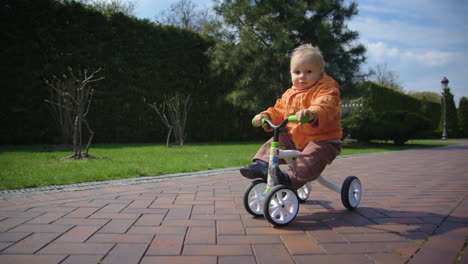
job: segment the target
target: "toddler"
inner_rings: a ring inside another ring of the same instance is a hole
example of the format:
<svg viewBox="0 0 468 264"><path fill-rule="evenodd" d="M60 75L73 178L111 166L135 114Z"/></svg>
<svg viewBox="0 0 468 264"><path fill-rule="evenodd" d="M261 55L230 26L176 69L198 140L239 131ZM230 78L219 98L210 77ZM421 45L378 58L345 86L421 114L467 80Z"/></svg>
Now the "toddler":
<svg viewBox="0 0 468 264"><path fill-rule="evenodd" d="M307 43L295 49L292 54L290 64L291 78L293 86L284 93L281 98L276 101L275 105L260 113L253 118L253 122L260 127L262 118L271 120L275 124L279 124L290 115L296 115L300 121L305 116L309 117L310 123L288 123L286 127L287 133L280 134L280 144L282 149L295 149L301 151L301 156L298 157L296 168L285 171L278 170L276 174L280 183L298 189L308 182L317 179L325 168L329 164L338 156L341 150L342 137L339 84L324 72L324 60L319 48ZM267 176L270 146L273 139L269 139L259 150L255 156L252 164L243 167L239 170L243 176L250 179L261 178L266 180ZM265 130L270 129L264 125Z"/></svg>

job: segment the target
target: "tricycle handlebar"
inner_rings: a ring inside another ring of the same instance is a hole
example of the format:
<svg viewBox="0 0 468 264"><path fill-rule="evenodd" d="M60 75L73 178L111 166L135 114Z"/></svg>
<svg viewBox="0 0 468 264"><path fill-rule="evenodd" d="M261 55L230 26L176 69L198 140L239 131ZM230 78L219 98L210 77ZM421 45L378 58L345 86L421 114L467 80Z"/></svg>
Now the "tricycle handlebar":
<svg viewBox="0 0 468 264"><path fill-rule="evenodd" d="M262 119L261 121L262 125L267 125L274 129L277 129L285 127L289 122L298 122L305 123L309 122L309 116L306 116L308 115L302 117L300 121L297 117L298 116L293 115L291 116L290 116L286 119L282 121L282 123L278 125L273 124L270 120L266 119ZM254 127L258 127L253 121L252 124Z"/></svg>

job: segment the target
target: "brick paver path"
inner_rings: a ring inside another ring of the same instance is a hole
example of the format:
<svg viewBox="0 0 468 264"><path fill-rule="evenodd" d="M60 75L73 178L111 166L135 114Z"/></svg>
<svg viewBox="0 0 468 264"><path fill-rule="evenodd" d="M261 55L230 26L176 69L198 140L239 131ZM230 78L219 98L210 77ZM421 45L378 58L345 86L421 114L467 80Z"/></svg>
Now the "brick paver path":
<svg viewBox="0 0 468 264"><path fill-rule="evenodd" d="M0 200L0 263L62 263L122 263L126 264L139 263L269 263L452 263L468 263L467 241L468 233L468 141L455 146L425 150L413 150L367 155L336 160L324 173L327 178L341 184L347 175L356 175L361 179L364 189L363 199L358 209L353 212L345 210L338 195L314 183L312 193L307 202L301 205L299 215L287 228L273 228L264 218L253 218L245 212L242 202L243 191L250 181L241 177L237 172L211 176L96 189L92 190L46 194Z"/></svg>

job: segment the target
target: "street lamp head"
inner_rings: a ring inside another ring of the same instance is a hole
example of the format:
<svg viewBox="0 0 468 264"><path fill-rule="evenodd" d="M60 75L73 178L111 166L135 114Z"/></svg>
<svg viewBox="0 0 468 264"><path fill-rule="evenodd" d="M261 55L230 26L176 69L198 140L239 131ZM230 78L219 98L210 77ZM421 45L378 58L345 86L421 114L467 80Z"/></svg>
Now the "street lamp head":
<svg viewBox="0 0 468 264"><path fill-rule="evenodd" d="M442 86L442 87L444 91L448 89L448 85L449 81L445 76L441 82Z"/></svg>

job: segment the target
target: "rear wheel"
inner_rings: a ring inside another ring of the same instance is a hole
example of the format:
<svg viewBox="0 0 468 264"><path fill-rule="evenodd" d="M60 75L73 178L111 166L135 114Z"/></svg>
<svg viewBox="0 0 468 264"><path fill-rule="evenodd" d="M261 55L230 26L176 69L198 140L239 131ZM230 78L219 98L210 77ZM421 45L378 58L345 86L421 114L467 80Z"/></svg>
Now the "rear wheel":
<svg viewBox="0 0 468 264"><path fill-rule="evenodd" d="M348 176L343 183L341 193L341 199L343 204L346 208L350 210L354 210L359 204L362 196L362 186L360 180L355 176Z"/></svg>
<svg viewBox="0 0 468 264"><path fill-rule="evenodd" d="M263 216L263 203L265 195L265 191L267 186L265 180L256 180L246 187L244 194L244 206L247 212L248 212L255 217Z"/></svg>
<svg viewBox="0 0 468 264"><path fill-rule="evenodd" d="M306 201L310 194L311 190L311 183L309 182L297 190L297 195L299 199L299 202L302 203Z"/></svg>

